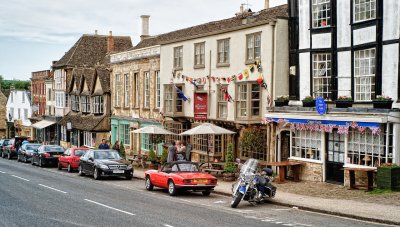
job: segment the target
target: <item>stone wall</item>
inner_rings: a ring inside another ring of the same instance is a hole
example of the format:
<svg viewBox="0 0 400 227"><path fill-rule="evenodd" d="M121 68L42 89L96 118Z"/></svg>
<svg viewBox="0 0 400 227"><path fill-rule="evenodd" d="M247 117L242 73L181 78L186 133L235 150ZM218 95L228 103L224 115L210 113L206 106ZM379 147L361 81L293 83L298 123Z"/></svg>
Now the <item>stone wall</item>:
<svg viewBox="0 0 400 227"><path fill-rule="evenodd" d="M0 108L0 138L6 137L7 126L6 117L7 119L6 112L6 108ZM5 107L7 104L7 99L5 95L0 91L0 106Z"/></svg>
<svg viewBox="0 0 400 227"><path fill-rule="evenodd" d="M297 161L302 163L304 163L303 164L300 169L300 180L316 182L322 182L323 180L323 167L322 163L315 163L305 162Z"/></svg>

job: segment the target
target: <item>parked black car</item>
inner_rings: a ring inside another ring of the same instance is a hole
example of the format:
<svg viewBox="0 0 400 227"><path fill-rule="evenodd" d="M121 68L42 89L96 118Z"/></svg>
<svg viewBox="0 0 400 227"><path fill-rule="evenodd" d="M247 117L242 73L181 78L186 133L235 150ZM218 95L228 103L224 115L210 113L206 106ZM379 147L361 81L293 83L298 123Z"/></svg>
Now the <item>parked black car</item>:
<svg viewBox="0 0 400 227"><path fill-rule="evenodd" d="M54 145L42 145L36 150L35 150L33 154L31 163L34 165L36 164L41 167L48 165L57 166L58 164L58 159L64 152L64 148L60 146Z"/></svg>
<svg viewBox="0 0 400 227"><path fill-rule="evenodd" d="M40 144L26 143L28 144L23 144L19 150L18 154L17 161L21 161L27 163L27 162L31 162L32 156L35 150L36 150L42 145Z"/></svg>
<svg viewBox="0 0 400 227"><path fill-rule="evenodd" d="M17 153L19 149L22 145L22 141L29 139L27 138L29 137L20 136L18 137L16 137L9 140L7 146L6 145L3 149L2 156L3 158L6 157L9 159L14 158L12 157L17 157Z"/></svg>
<svg viewBox="0 0 400 227"><path fill-rule="evenodd" d="M131 163L121 157L117 151L113 150L88 150L85 155L80 158L78 170L81 176L86 174L93 175L95 180L97 180L103 177L110 176L120 176L124 177L128 180L131 180L133 176L133 169Z"/></svg>
<svg viewBox="0 0 400 227"><path fill-rule="evenodd" d="M3 148L8 145L8 143L9 139L4 139L0 140L0 153L1 157L5 158L3 157L5 157L3 154Z"/></svg>

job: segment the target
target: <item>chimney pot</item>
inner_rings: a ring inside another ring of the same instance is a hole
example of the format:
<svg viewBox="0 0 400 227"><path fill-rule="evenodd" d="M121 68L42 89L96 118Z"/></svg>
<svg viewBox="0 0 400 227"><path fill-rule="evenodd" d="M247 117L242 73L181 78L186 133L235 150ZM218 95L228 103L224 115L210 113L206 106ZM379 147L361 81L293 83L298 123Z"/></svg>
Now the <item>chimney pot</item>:
<svg viewBox="0 0 400 227"><path fill-rule="evenodd" d="M265 0L265 4L264 9L269 9L269 0Z"/></svg>
<svg viewBox="0 0 400 227"><path fill-rule="evenodd" d="M109 36L112 36L112 31L109 31Z"/></svg>
<svg viewBox="0 0 400 227"><path fill-rule="evenodd" d="M149 21L150 15L141 15L142 25L142 32L140 37L142 41L143 40L149 37L150 36L149 33Z"/></svg>
<svg viewBox="0 0 400 227"><path fill-rule="evenodd" d="M98 35L98 30L96 28L95 33L95 35Z"/></svg>

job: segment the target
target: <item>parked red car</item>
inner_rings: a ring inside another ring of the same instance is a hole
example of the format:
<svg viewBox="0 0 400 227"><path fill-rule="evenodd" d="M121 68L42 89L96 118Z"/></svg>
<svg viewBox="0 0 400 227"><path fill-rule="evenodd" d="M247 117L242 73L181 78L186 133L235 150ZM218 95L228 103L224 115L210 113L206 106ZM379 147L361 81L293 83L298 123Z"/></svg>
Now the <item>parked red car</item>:
<svg viewBox="0 0 400 227"><path fill-rule="evenodd" d="M84 155L89 148L70 148L65 151L63 155L59 157L58 165L58 169L60 170L63 168L67 168L68 173L69 172L72 172L73 170L77 170L79 166L79 163L80 157Z"/></svg>
<svg viewBox="0 0 400 227"><path fill-rule="evenodd" d="M167 163L159 170L149 170L145 172L145 185L147 190L152 191L154 186L167 189L170 195L173 196L177 194L178 190L184 191L188 190L195 191L202 191L203 196L208 196L217 184L217 179L213 176L207 173L200 172L198 165L196 163L184 161L177 161L175 162Z"/></svg>

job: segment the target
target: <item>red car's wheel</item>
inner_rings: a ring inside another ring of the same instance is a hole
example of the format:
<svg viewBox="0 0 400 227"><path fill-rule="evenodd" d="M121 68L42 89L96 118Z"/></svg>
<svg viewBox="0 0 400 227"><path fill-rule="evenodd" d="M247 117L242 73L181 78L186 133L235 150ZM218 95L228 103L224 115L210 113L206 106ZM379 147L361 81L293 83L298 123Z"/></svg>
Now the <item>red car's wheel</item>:
<svg viewBox="0 0 400 227"><path fill-rule="evenodd" d="M150 178L150 176L146 176L146 179L145 184L146 190L151 191L153 190L154 186L151 181Z"/></svg>
<svg viewBox="0 0 400 227"><path fill-rule="evenodd" d="M168 185L168 191L170 196L175 196L177 194L177 190L173 181L171 180L169 180Z"/></svg>

